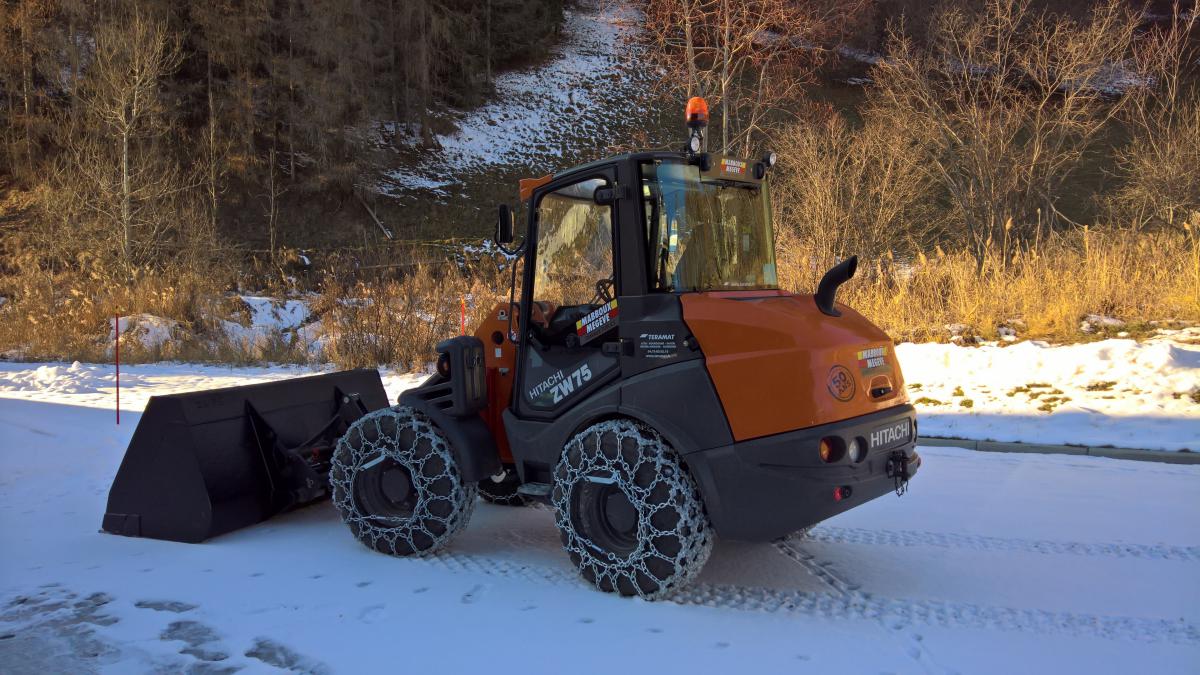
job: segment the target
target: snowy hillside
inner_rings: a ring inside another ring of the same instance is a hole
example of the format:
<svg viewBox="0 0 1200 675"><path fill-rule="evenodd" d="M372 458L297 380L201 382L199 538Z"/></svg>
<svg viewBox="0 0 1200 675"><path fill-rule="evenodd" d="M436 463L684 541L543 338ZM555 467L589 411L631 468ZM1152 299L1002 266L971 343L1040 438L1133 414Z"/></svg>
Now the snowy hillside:
<svg viewBox="0 0 1200 675"><path fill-rule="evenodd" d="M449 185L474 179L496 167L519 168L541 174L564 168L611 143L628 142L627 129L644 125L655 73L644 64L635 64L636 54L628 41L639 18L636 10L626 3L585 2L566 10L561 40L548 60L533 67L506 73L495 79L495 96L483 107L451 115L457 131L437 136L435 149L418 153L412 165L389 170L379 189L393 196L412 192L447 197Z"/></svg>

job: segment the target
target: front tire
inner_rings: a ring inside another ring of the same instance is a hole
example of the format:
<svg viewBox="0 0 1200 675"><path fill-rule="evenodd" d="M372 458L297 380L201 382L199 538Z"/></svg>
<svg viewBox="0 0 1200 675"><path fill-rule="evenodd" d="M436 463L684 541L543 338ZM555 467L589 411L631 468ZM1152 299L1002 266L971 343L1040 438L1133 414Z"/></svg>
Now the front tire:
<svg viewBox="0 0 1200 675"><path fill-rule="evenodd" d="M563 545L584 578L603 591L652 599L659 598L688 583L698 574L712 551L713 535L697 484L662 437L652 429L629 420L611 420L595 424L569 440L557 465L551 499Z"/></svg>
<svg viewBox="0 0 1200 675"><path fill-rule="evenodd" d="M380 552L400 556L425 556L441 550L468 523L476 501L476 486L464 484L450 445L444 434L424 415L410 408L400 406L375 411L357 420L338 442L331 462L330 479L333 503L343 520L362 543Z"/></svg>

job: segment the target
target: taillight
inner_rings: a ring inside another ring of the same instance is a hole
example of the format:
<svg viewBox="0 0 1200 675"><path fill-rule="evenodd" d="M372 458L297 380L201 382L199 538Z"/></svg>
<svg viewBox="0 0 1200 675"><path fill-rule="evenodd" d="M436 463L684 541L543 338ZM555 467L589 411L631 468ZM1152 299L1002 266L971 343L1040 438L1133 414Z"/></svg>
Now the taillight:
<svg viewBox="0 0 1200 675"><path fill-rule="evenodd" d="M841 460L845 453L845 445L841 438L835 436L822 438L819 444L819 453L822 461L828 463L836 462Z"/></svg>

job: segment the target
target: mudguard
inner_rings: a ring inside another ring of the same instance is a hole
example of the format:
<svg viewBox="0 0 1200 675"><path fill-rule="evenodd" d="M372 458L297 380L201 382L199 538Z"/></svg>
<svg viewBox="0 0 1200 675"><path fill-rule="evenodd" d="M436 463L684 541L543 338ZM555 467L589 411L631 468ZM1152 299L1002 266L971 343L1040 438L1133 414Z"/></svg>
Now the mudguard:
<svg viewBox="0 0 1200 675"><path fill-rule="evenodd" d="M399 398L399 405L411 407L429 417L446 436L451 445L464 482L471 483L498 474L502 467L495 441L484 419L480 415L456 416L447 412L452 394L450 384L435 376L420 387L406 391Z"/></svg>

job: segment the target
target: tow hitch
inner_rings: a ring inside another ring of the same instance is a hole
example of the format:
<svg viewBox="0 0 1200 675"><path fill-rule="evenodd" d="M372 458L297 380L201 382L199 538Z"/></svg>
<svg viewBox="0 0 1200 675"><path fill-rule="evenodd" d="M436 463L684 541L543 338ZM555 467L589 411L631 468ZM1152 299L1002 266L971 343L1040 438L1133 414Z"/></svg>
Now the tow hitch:
<svg viewBox="0 0 1200 675"><path fill-rule="evenodd" d="M894 451L889 456L886 467L887 476L893 479L894 483L894 489L897 496L903 496L907 490L908 482L911 476L909 468L909 457L902 451Z"/></svg>

